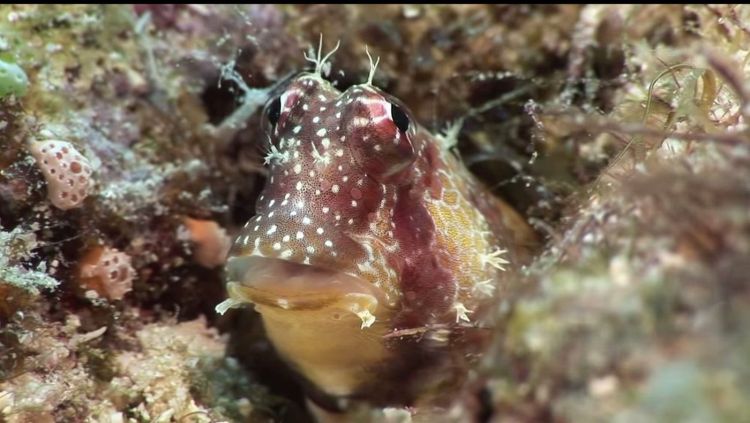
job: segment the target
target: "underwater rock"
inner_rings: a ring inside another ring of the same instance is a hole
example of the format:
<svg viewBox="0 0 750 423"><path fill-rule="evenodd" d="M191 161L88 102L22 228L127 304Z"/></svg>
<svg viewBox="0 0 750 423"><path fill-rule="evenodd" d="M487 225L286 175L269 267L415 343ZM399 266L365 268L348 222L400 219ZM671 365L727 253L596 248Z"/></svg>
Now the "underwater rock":
<svg viewBox="0 0 750 423"><path fill-rule="evenodd" d="M10 63L4 60L0 60L0 98L10 95L14 95L18 97L24 96L28 88L29 83L27 75L21 67L14 63Z"/></svg>

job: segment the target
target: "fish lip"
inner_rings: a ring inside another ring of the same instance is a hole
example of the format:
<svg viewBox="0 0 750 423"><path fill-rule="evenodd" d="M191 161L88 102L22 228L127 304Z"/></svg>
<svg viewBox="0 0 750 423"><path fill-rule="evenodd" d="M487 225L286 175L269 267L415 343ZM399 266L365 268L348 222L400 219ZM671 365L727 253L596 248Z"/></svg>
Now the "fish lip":
<svg viewBox="0 0 750 423"><path fill-rule="evenodd" d="M292 311L317 310L338 305L342 300L366 297L371 297L375 304L385 304L385 295L383 291L366 280L344 272L277 258L254 256L238 256L229 259L226 267L230 296L240 301L253 303L258 306Z"/></svg>

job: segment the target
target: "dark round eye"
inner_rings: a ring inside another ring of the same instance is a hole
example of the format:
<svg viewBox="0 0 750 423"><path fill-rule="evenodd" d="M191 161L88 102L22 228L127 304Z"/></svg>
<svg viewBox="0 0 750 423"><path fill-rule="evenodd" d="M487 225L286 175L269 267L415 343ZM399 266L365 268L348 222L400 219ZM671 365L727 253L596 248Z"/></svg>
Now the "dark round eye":
<svg viewBox="0 0 750 423"><path fill-rule="evenodd" d="M267 113L268 119L271 124L275 126L280 118L281 106L281 100L278 96L269 106Z"/></svg>
<svg viewBox="0 0 750 423"><path fill-rule="evenodd" d="M395 104L391 103L391 116L393 121L397 127L401 132L405 132L408 130L410 122L409 118L405 112L399 107Z"/></svg>

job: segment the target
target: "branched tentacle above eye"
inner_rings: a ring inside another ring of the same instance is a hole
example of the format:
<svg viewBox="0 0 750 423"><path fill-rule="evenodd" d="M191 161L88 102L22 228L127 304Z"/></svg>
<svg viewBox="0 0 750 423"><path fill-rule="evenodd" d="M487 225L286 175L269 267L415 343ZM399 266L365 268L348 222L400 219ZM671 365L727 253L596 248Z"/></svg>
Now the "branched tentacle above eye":
<svg viewBox="0 0 750 423"><path fill-rule="evenodd" d="M366 81L366 85L371 86L372 86L375 73L380 60L380 59L379 55L376 60L376 61L373 62L372 56L370 54L369 49L366 45L365 50L367 55L370 63L370 69L367 82Z"/></svg>
<svg viewBox="0 0 750 423"><path fill-rule="evenodd" d="M340 45L340 40L338 40L336 45L331 51L321 58L322 52L323 37L321 32L319 40L319 46L317 52L316 57L312 57L307 55L307 53L303 53L306 60L315 64L315 68L314 73L320 76L322 76L324 66L328 60L338 49Z"/></svg>

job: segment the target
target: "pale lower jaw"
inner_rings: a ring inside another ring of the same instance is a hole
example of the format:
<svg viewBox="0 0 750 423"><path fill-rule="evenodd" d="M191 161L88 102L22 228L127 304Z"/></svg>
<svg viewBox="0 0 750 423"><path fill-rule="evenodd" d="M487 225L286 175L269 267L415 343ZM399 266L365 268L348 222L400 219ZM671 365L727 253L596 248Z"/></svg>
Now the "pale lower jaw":
<svg viewBox="0 0 750 423"><path fill-rule="evenodd" d="M370 381L377 368L387 362L390 356L384 341L384 336L390 326L391 309L384 307L383 292L364 280L347 274L281 260L258 257L240 257L232 259L228 266L229 282L227 286L229 294L228 306L251 302L261 315L267 336L281 356L297 371L321 390L329 395L345 397L355 393Z"/></svg>
<svg viewBox="0 0 750 423"><path fill-rule="evenodd" d="M361 319L363 328L372 325L375 320L379 308L385 303L382 290L359 278L345 273L292 262L280 259L251 256L243 256L230 259L227 268L229 282L227 286L232 304L247 302L255 304L258 311L264 314L282 312L324 310L334 315L338 312L351 312Z"/></svg>

